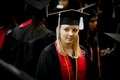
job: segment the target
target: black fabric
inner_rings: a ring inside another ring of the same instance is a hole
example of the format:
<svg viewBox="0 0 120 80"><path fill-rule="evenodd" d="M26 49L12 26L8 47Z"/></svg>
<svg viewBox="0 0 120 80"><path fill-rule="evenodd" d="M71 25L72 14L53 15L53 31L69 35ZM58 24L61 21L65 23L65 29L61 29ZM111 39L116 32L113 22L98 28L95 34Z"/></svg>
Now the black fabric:
<svg viewBox="0 0 120 80"><path fill-rule="evenodd" d="M107 63L105 67L103 77L97 79L100 80L107 80L111 79L115 80L119 80L120 78L118 73L120 72L120 67L119 63L120 59L119 61L120 57L119 59L120 53L119 55L120 51L119 49L120 47L120 40L119 42L120 38L119 40L119 34L107 33L105 33L106 35L112 38L116 41L114 45L114 51L113 52L109 54L109 58Z"/></svg>
<svg viewBox="0 0 120 80"><path fill-rule="evenodd" d="M38 66L37 71L37 77L36 75L37 80L49 80L47 79L54 80L62 80L60 68L60 65L58 55L56 50L55 43L51 43L53 44L48 45L42 52L39 58ZM90 80L91 65L91 63L90 58L86 55L85 54L87 64L86 62L87 71L86 74L86 79L84 80ZM74 65L73 63L72 65ZM75 70L74 68L73 70Z"/></svg>
<svg viewBox="0 0 120 80"><path fill-rule="evenodd" d="M105 67L103 76L95 80L119 80L120 79L119 75L120 69L119 61L120 61L119 55L120 57L120 46L119 37L116 36L119 36L120 32L120 27L118 30L118 33L114 34L115 33L111 33L107 35L105 33L105 35L109 37L115 41L114 46L114 48L113 52L112 52L108 55L109 57L107 60L106 66Z"/></svg>
<svg viewBox="0 0 120 80"><path fill-rule="evenodd" d="M28 39L28 35L30 26L31 25L27 26L21 29L18 27L17 27L13 30L11 39L9 40L8 38L9 42L8 40L6 45L8 46L7 50L5 46L4 51L4 52L2 56L2 59L11 64L15 66L19 69L23 70L24 71L28 74L33 77L35 77L37 65L39 56L42 50L49 44L55 41L56 39L56 34L53 32L44 27L41 27L41 29L38 35L30 39Z"/></svg>
<svg viewBox="0 0 120 80"><path fill-rule="evenodd" d="M1 76L0 74L0 80L8 80L8 79L12 80L10 79L15 80L36 80L30 76L23 71L20 70L13 66L14 65L9 64L2 60L0 60L0 72Z"/></svg>
<svg viewBox="0 0 120 80"><path fill-rule="evenodd" d="M97 47L99 46L97 36L98 36L97 33L97 29L95 29L95 30L91 32L92 31L86 31L88 30L84 31L86 30L81 30L79 34L80 39L79 43L83 46L85 47L85 48L88 52L88 56L91 57L91 53L92 55L91 50L92 48L93 54L92 58L93 56L92 67L93 68L91 72L92 72L92 78L91 76L92 80L94 80L98 77L99 77L98 63L98 54Z"/></svg>
<svg viewBox="0 0 120 80"><path fill-rule="evenodd" d="M120 51L119 49L120 47L120 43L118 42L117 42L113 53L110 54L110 58L109 58L104 70L103 76L95 80L119 80L120 79L119 75L120 69L120 64L119 66L120 57L119 59L120 53L119 55Z"/></svg>

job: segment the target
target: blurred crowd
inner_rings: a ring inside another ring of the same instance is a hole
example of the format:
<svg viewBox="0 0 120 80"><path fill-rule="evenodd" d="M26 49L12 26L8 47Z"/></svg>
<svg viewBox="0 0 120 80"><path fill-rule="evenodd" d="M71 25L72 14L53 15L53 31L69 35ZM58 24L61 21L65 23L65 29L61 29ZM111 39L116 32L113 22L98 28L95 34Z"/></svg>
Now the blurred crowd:
<svg viewBox="0 0 120 80"><path fill-rule="evenodd" d="M104 33L109 33L120 34L120 27L119 29L120 23L120 2L117 0L44 0L11 0L1 0L0 3L0 55L0 59L13 66L21 71L21 70L27 74L31 77L37 80L36 76L38 76L37 73L39 59L42 58L40 55L43 49L44 49L50 44L56 41L57 37L56 34L56 29L58 26L58 16L50 16L50 14L55 13L66 10L72 9L87 13L91 16L87 17L82 17L82 21L83 29L79 31L79 45L82 45L85 49L92 63L91 78L86 80L101 80L112 79L114 80L119 79L119 74L118 76L119 70L119 56L118 54L120 50L118 49L120 45L119 46L120 39L118 42L114 39L113 39ZM0 80L2 78L8 79L13 78L19 80L26 80L28 77L25 79L25 77L20 79L21 76L17 79L15 73L13 77L9 77L12 75L8 75L14 73L8 73L11 71L10 70L6 68L8 70L2 70L2 67L0 62L1 69L0 73L6 73L2 76L0 76ZM89 5L94 4L93 7ZM73 14L72 16L78 16ZM47 67L45 66L43 65L43 67ZM47 64L47 61L43 61L46 62ZM46 56L48 55L43 55ZM51 55L50 56L52 59ZM45 73L47 72L42 72Z"/></svg>

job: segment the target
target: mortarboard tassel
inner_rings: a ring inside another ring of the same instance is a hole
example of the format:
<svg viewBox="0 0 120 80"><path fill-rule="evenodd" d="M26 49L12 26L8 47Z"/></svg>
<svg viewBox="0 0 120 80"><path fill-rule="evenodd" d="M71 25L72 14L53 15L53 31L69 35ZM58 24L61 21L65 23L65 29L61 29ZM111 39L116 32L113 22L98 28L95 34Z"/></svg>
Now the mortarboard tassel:
<svg viewBox="0 0 120 80"><path fill-rule="evenodd" d="M48 17L48 8L49 4L47 4L46 7L46 17Z"/></svg>
<svg viewBox="0 0 120 80"><path fill-rule="evenodd" d="M113 2L113 7L112 18L115 18L115 5L114 0L110 0Z"/></svg>
<svg viewBox="0 0 120 80"><path fill-rule="evenodd" d="M79 26L79 30L83 30L84 28L83 17L80 17ZM83 12L83 9L80 11Z"/></svg>
<svg viewBox="0 0 120 80"><path fill-rule="evenodd" d="M79 26L79 30L83 30L84 28L84 24L83 17L80 17ZM82 8L78 9L79 10L82 12L83 12L83 10L95 5L97 4L95 3L88 5L86 3L86 6Z"/></svg>
<svg viewBox="0 0 120 80"><path fill-rule="evenodd" d="M58 18L58 29L57 40L59 39L60 33L60 17L61 13L59 11Z"/></svg>

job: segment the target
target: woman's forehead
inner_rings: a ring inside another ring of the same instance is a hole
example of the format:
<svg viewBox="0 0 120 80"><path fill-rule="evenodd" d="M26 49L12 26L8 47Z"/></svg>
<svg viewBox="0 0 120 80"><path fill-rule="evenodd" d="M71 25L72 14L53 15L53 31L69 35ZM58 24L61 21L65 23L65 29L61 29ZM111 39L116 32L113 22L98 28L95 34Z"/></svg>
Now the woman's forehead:
<svg viewBox="0 0 120 80"><path fill-rule="evenodd" d="M72 25L64 24L60 26L62 27L60 28L79 28L79 26L77 25Z"/></svg>

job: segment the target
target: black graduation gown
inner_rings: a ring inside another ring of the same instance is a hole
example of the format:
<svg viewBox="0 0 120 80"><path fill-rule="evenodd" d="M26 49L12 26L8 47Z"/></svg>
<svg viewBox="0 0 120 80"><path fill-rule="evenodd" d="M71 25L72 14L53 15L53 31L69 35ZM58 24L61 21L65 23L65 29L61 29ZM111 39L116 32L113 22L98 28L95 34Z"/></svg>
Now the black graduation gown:
<svg viewBox="0 0 120 80"><path fill-rule="evenodd" d="M97 29L95 29L94 31L91 32L89 32L90 31L86 32L83 30L80 31L79 37L80 37L80 41L79 41L81 45L83 45L87 50L88 51L88 54L91 57L91 54L94 54L92 55L93 58L92 62L93 64L92 67L93 69L92 69L92 80L94 80L99 77L99 68L98 68L98 50L97 50L97 47L99 47L98 40L94 38L98 38L98 36L97 36ZM89 33L89 36L91 36L87 39L88 33ZM91 49L92 49L93 53L91 53ZM92 48L90 49L90 48Z"/></svg>
<svg viewBox="0 0 120 80"><path fill-rule="evenodd" d="M40 54L43 49L49 44L55 41L56 39L56 34L53 32L44 27L41 27L41 29L39 35L38 35L35 37L29 40L28 39L28 35L30 26L31 25L27 26L21 29L18 27L15 28L12 33L12 37L10 41L9 42L9 48L10 52L6 53L7 56L9 53L9 58L12 60L10 61L11 60L7 61L7 62L12 64L18 68L24 71L30 75L30 76L35 77L36 70L39 57Z"/></svg>
<svg viewBox="0 0 120 80"><path fill-rule="evenodd" d="M36 76L37 80L49 80L47 79L52 80L62 80L60 65L58 55L56 50L55 43L53 43L51 44L44 49L41 54L39 60L38 65L37 72ZM86 63L87 71L86 80L90 80L91 65L91 63L90 59L87 55L87 53L85 49L84 48L83 46L82 49L83 50L85 51L86 62L88 63ZM74 70L76 69L73 69L73 72L76 72ZM72 60L71 58L70 61ZM75 60L74 58L73 60ZM73 66L73 63L72 64Z"/></svg>
<svg viewBox="0 0 120 80"><path fill-rule="evenodd" d="M120 63L119 65L120 57L120 49L119 51L120 47L120 42L117 42L114 50L113 53L110 53L111 55L110 59L109 59L107 64L104 70L104 73L102 77L95 80L120 80L120 74L119 76L120 68Z"/></svg>

